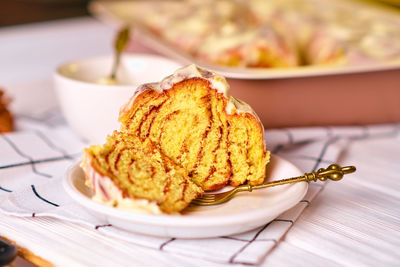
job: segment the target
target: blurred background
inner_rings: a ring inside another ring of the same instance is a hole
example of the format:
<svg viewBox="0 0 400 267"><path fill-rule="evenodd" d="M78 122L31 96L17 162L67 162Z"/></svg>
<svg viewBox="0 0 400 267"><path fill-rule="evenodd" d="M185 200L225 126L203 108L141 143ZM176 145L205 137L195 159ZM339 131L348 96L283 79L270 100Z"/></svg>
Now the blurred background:
<svg viewBox="0 0 400 267"><path fill-rule="evenodd" d="M250 103L260 114L265 116L271 126L293 126L297 125L367 123L398 121L400 114L396 101L398 93L398 88L395 83L399 76L397 72L380 73L354 76L347 75L335 80L335 77L319 77L303 79L295 79L264 81L252 81L230 80L237 86L235 88L246 88L232 93ZM89 0L0 0L0 29L7 26L77 17L89 16L88 8ZM14 50L19 57L13 58L13 54L7 51L0 55L1 61L6 62L3 57L7 54L9 62L14 62L15 69L5 64L1 72L5 77L2 82L7 81L6 76L13 76L18 77L22 66L30 66L24 62L33 62L38 59L31 53L26 51L22 57L20 51ZM54 52L45 51L48 60L45 65L52 69L52 64L56 65L57 60L63 60L69 55L68 51L58 52L57 42L48 39L45 47L54 47ZM372 51L388 51L387 47L392 47L393 53L398 52L394 44L400 40L394 34L387 34L389 42L382 42L386 49L376 49ZM373 3L383 2L396 7L400 5L400 0L353 0ZM267 85L274 100L267 106L259 99L269 99L269 97L261 95ZM294 115L280 104L286 102L289 96L296 101L291 105ZM14 267L33 266L19 257L14 263ZM383 40L381 24L375 23L378 38L372 40ZM309 112L303 109L305 103L312 98L314 100ZM103 29L96 28L96 35L110 35ZM331 99L335 106L330 110L324 99ZM69 40L70 47L78 47L76 40ZM339 100L343 105L341 113L336 110ZM269 114L279 114L272 125L272 118ZM381 98L382 109L374 108ZM382 92L382 80L388 88ZM28 35L32 28L27 28L23 35ZM353 23L356 19L351 15L349 22ZM38 41L35 48L41 48L42 44ZM93 49L85 49L82 53L89 51L94 54ZM264 0L268 2L278 2L282 0ZM81 50L77 50L70 54L79 54ZM367 32L371 33L373 28L367 28ZM371 38L367 38L367 44L371 43ZM343 99L340 92L348 97ZM354 103L358 103L358 108L354 108ZM66 40L73 35L68 33ZM345 109L343 100L347 100ZM252 87L255 91L248 93ZM42 59L40 52L37 58ZM318 95L321 101L315 100ZM355 14L361 14L360 9ZM382 112L386 107L387 113ZM33 77L36 72L31 71ZM282 117L285 113L289 117ZM35 64L35 69L40 69ZM35 36L35 40L41 38ZM102 45L108 47L108 43ZM287 88L293 88L290 92ZM24 73L25 79L28 74ZM321 87L325 90L321 92ZM395 96L392 92L397 92ZM110 27L112 32L114 28ZM386 98L383 97L386 92Z"/></svg>
<svg viewBox="0 0 400 267"><path fill-rule="evenodd" d="M112 52L112 43L118 28L127 24L132 25L135 32L125 52L161 54L186 63L191 62L223 74L231 85L231 93L251 105L256 110L265 127L278 127L320 125L341 125L397 121L400 116L397 100L393 95L398 92L396 82L400 64L400 17L399 0L188 0L165 1L135 0L129 1L115 0L0 0L0 7L0 42L5 49L0 50L1 61L14 63L0 65L0 81L4 84L11 81L19 81L22 72L26 79L39 79L48 77L57 66L63 62ZM304 110L302 103L310 100L321 105ZM54 35L45 34L39 35L40 27L52 29ZM393 82L384 84L386 91L376 90L390 78ZM15 36L11 31L20 31L20 39L6 37ZM266 106L262 100L274 97L272 103ZM279 103L287 103L291 98L290 111ZM30 44L28 51L23 40L29 40ZM279 117L271 118L270 113L280 113ZM255 68L269 69L265 72L258 72ZM378 97L382 107L376 105ZM341 104L340 109L336 104L335 99ZM346 98L341 98L340 93L346 94ZM328 108L325 99L330 99ZM325 111L315 113L313 109ZM91 42L97 44L89 48ZM47 23L34 24L43 21Z"/></svg>
<svg viewBox="0 0 400 267"><path fill-rule="evenodd" d="M72 17L76 17L89 15L87 7L89 0L0 0L0 26L14 25L35 22L59 19ZM368 2L374 1L379 2L384 2L390 5L395 6L400 5L400 0L365 0Z"/></svg>
<svg viewBox="0 0 400 267"><path fill-rule="evenodd" d="M87 6L89 0L0 0L0 26L14 25L19 24L66 18L82 16L88 15Z"/></svg>

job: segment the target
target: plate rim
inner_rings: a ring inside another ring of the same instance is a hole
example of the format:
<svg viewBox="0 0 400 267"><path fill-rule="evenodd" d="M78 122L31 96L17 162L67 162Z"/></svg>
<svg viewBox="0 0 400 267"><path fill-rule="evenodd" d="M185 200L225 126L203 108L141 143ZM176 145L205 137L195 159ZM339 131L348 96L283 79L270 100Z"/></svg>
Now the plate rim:
<svg viewBox="0 0 400 267"><path fill-rule="evenodd" d="M259 209L245 213L247 216L238 216L238 214L205 216L187 215L148 214L138 214L108 206L94 201L82 194L73 184L73 173L79 166L80 160L70 166L67 170L63 178L63 186L68 195L78 204L90 210L93 210L104 215L124 220L127 220L139 223L144 223L155 226L172 226L176 227L179 226L193 227L198 226L204 227L211 226L222 226L242 224L258 220L265 216L265 209ZM303 183L303 189L296 198L284 205L280 206L275 206L271 209L269 209L269 213L278 215L293 207L304 197L308 190L308 183L304 182L300 182L297 186L301 186ZM291 165L301 174L302 174L299 168L289 161L280 157L275 155L270 155L276 159Z"/></svg>

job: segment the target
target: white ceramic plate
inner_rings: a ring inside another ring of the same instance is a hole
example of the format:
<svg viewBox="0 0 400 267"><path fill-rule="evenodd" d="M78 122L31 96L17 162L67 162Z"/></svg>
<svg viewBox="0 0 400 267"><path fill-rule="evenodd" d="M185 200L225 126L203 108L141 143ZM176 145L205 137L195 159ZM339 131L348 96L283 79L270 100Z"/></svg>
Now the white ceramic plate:
<svg viewBox="0 0 400 267"><path fill-rule="evenodd" d="M95 202L91 198L92 193L84 183L84 174L78 163L69 168L63 180L64 188L73 199L86 208L106 218L110 224L125 230L143 234L166 237L191 238L204 238L230 235L245 232L263 225L274 219L280 214L297 204L307 192L308 184L304 182L248 192L239 193L230 201L224 204L204 207L196 206L190 206L180 215L147 215L131 213ZM273 177L273 180L302 175L301 171L291 163L277 156L273 156L267 168L267 177Z"/></svg>

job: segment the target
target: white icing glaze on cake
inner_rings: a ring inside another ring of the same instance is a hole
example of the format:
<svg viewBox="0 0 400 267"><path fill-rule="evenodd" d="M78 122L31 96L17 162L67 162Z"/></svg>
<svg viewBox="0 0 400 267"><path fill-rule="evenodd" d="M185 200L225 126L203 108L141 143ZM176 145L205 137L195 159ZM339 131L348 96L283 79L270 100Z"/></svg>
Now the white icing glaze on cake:
<svg viewBox="0 0 400 267"><path fill-rule="evenodd" d="M167 90L173 87L173 85L187 79L194 78L201 78L206 80L210 82L211 87L217 91L217 92L222 94L226 97L228 96L229 86L224 77L215 73L200 68L193 64L177 70L173 75L169 76L164 79L158 84L157 91L160 92L163 90Z"/></svg>
<svg viewBox="0 0 400 267"><path fill-rule="evenodd" d="M108 206L115 207L130 212L138 214L159 214L163 213L155 202L146 199L136 198L132 198L124 197L122 192L110 177L102 175L95 170L92 165L92 161L91 157L84 153L83 158L81 165L82 169L84 169L87 176L86 179L86 185L90 187L94 193L92 200L103 204Z"/></svg>
<svg viewBox="0 0 400 267"><path fill-rule="evenodd" d="M170 89L176 84L184 80L194 78L200 78L206 80L210 83L211 88L216 90L219 93L224 95L227 99L227 103L226 110L227 114L246 113L250 113L262 124L260 120L252 108L248 104L229 95L229 85L224 77L210 71L200 68L193 64L179 69L173 74L165 78L159 83L150 83L139 86L136 90L134 94L126 104L121 107L120 114L124 114L126 112L130 110L137 96L138 96L145 91L151 89L156 91L160 93L164 90Z"/></svg>

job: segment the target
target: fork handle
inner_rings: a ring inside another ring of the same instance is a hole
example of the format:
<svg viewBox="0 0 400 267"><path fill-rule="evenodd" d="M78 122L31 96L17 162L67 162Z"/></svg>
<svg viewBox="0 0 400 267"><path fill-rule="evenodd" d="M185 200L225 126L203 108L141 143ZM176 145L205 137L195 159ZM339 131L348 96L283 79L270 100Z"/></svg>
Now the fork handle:
<svg viewBox="0 0 400 267"><path fill-rule="evenodd" d="M332 164L325 169L321 167L318 171L314 171L310 173L306 173L302 176L285 179L270 182L259 185L245 185L240 191L251 191L255 189L260 189L280 185L299 182L304 181L306 182L313 181L315 182L319 180L321 181L325 181L329 179L335 181L341 180L345 174L354 173L356 170L355 166L350 166L342 167L337 164Z"/></svg>

